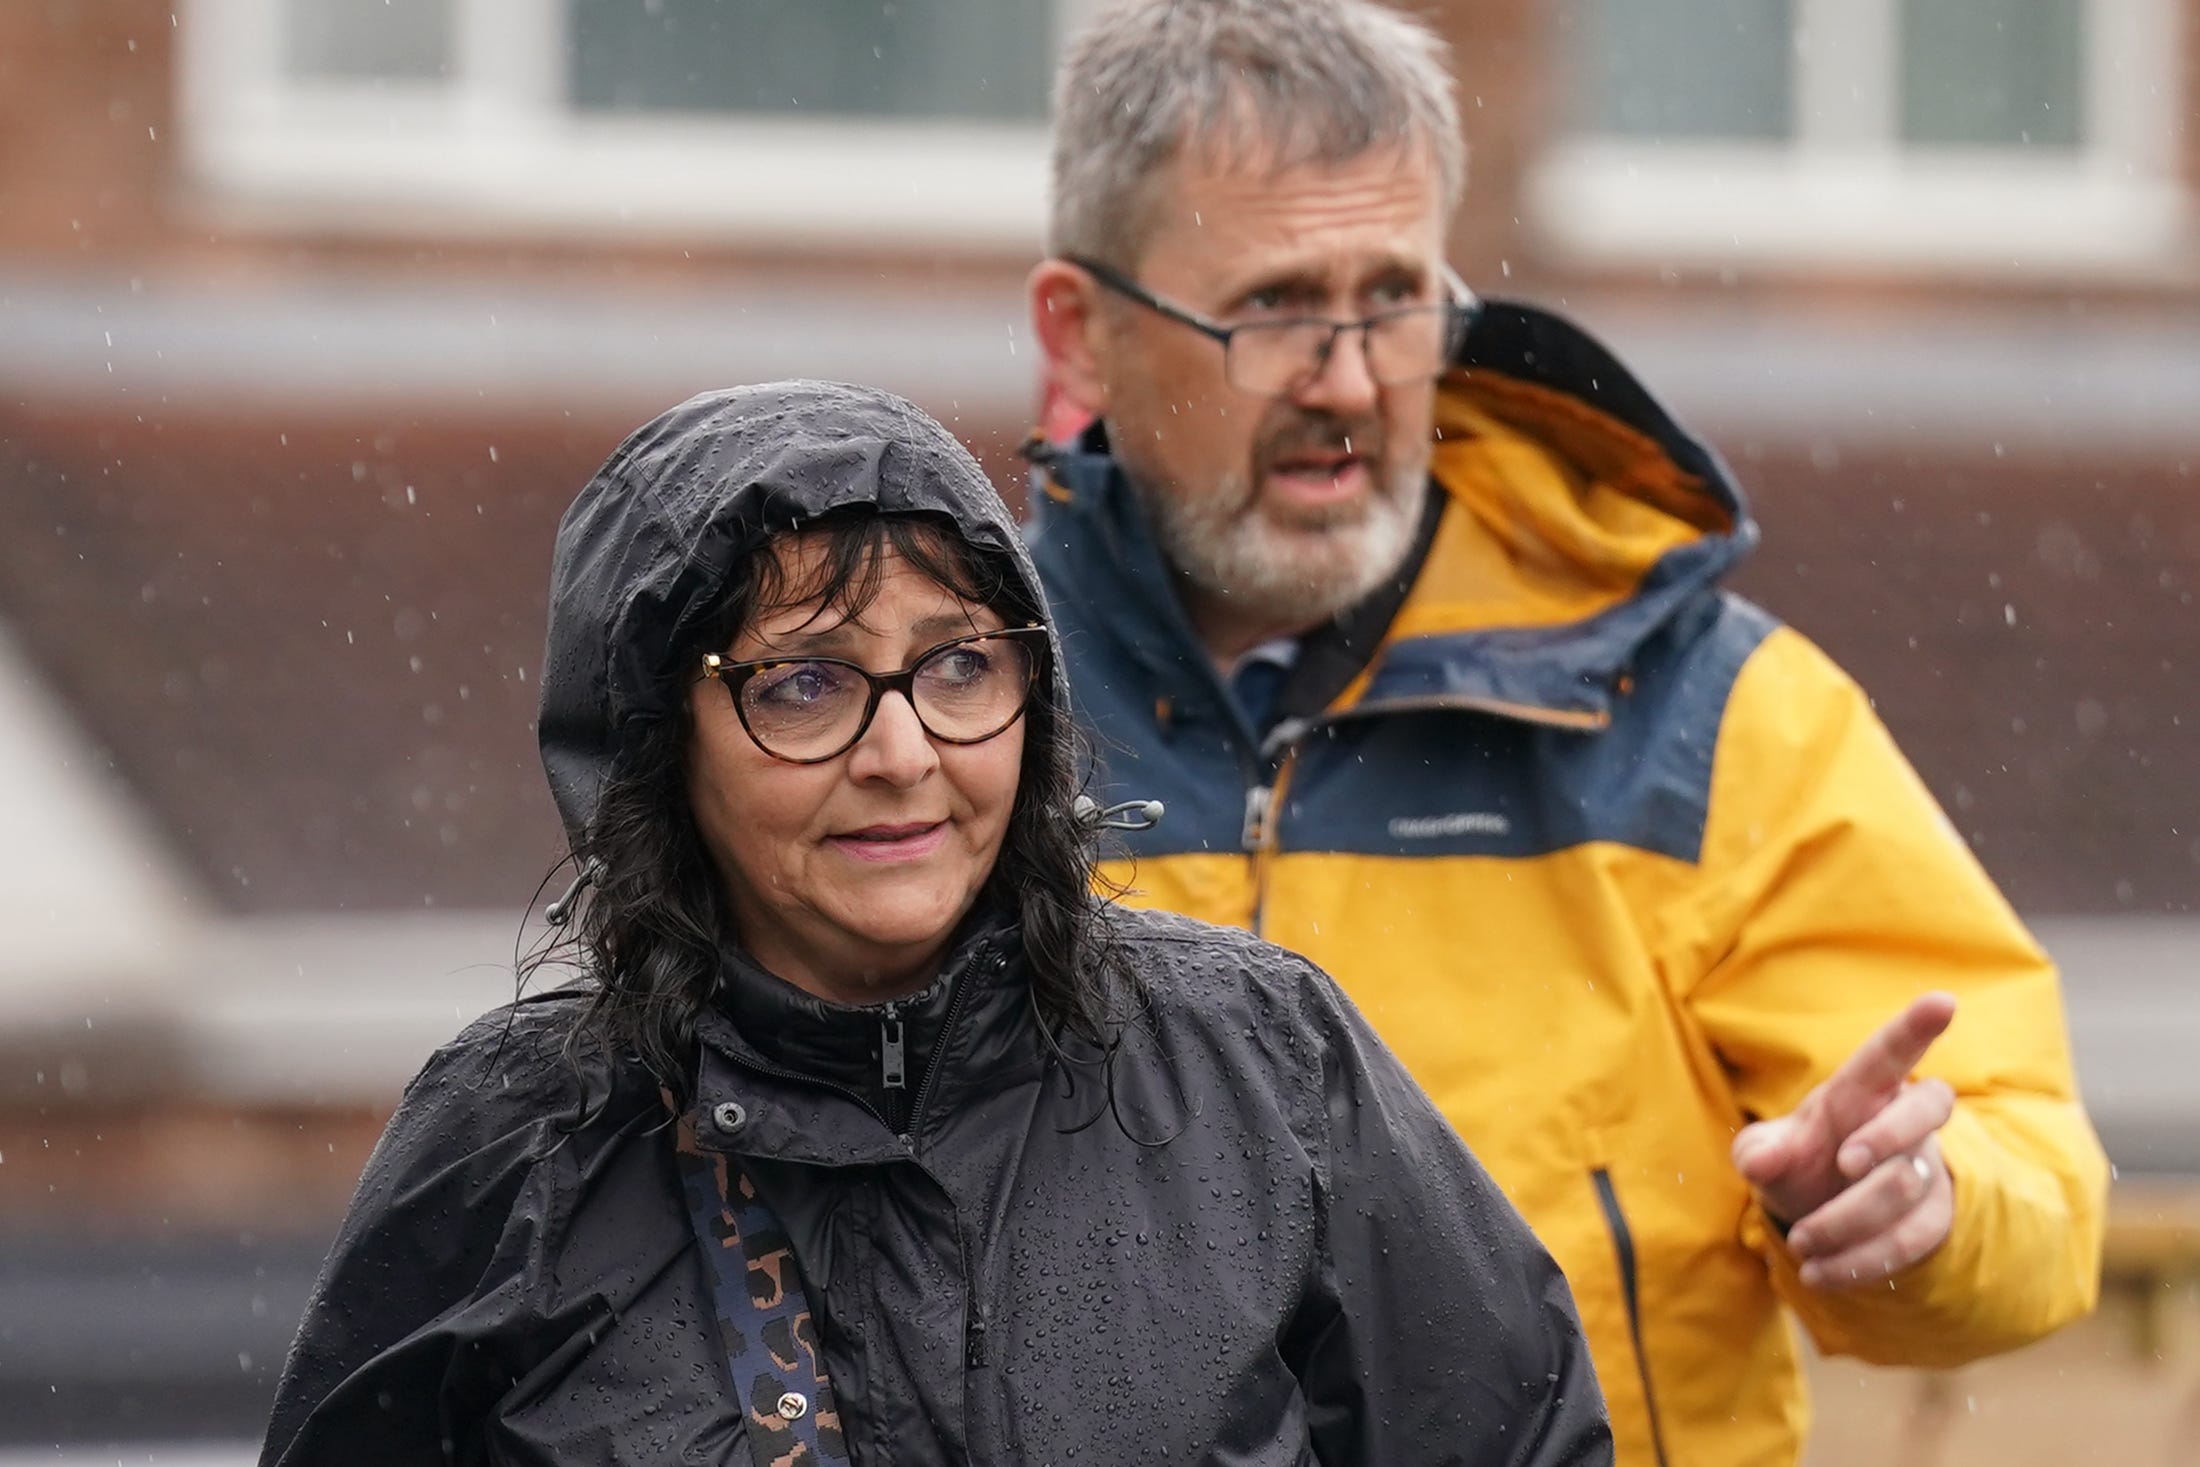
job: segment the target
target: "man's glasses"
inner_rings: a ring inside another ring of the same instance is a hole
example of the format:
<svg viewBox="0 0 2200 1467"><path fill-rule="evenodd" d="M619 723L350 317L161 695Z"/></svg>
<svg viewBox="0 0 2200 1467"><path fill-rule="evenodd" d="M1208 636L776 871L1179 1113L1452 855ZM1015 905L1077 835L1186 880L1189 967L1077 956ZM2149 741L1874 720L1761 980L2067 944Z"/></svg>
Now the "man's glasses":
<svg viewBox="0 0 2200 1467"><path fill-rule="evenodd" d="M1023 714L1047 653L1047 633L1042 626L1026 626L956 639L934 646L902 670L877 675L850 661L830 658L774 659L734 662L714 653L703 657L703 678L715 678L726 687L745 731L764 753L788 763L809 764L834 759L864 737L886 692L902 693L928 735L947 744L980 744L1002 733Z"/></svg>
<svg viewBox="0 0 2200 1467"><path fill-rule="evenodd" d="M1444 372L1473 317L1477 302L1465 285L1446 270L1450 300L1398 307L1355 320L1338 320L1322 317L1292 317L1227 325L1153 294L1121 271L1086 256L1063 257L1089 274L1104 288L1221 343L1225 353L1225 379L1240 392L1278 398L1300 390L1324 371L1343 333L1360 333L1370 376L1381 385L1409 385L1433 380Z"/></svg>

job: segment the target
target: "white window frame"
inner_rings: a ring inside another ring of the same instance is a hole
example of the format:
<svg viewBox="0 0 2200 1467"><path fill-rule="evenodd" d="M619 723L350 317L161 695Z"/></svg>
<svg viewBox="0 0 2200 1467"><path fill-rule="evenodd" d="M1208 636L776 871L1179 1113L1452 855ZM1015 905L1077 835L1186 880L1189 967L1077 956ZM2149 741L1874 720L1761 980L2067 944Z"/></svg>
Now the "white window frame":
<svg viewBox="0 0 2200 1467"><path fill-rule="evenodd" d="M1540 236L1568 258L1588 265L1922 267L2023 275L2073 273L2147 274L2173 267L2190 240L2187 201L2177 176L2183 15L2177 0L2085 0L2084 143L2076 153L1903 144L1898 137L1898 0L1797 0L1796 134L1780 141L1728 143L1570 136L1556 141L1530 173L1527 207Z"/></svg>
<svg viewBox="0 0 2200 1467"><path fill-rule="evenodd" d="M199 198L222 217L269 227L379 233L653 235L791 244L925 243L1034 249L1043 234L1048 161L1044 124L737 117L706 113L620 114L575 111L563 100L564 12L559 0L455 0L455 68L449 81L421 84L287 77L282 64L280 0L185 0L179 8L179 85L187 155ZM1096 0L1042 0L1053 6L1058 36L1078 25Z"/></svg>

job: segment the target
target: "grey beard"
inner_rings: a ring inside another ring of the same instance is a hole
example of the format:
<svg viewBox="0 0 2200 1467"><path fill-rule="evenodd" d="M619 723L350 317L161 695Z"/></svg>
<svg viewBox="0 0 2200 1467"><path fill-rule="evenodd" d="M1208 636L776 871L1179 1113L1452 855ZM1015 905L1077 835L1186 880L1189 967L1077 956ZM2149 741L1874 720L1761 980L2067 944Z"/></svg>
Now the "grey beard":
<svg viewBox="0 0 2200 1467"><path fill-rule="evenodd" d="M1217 493L1191 502L1161 491L1140 494L1160 548L1168 564L1203 594L1225 601L1252 617L1298 627L1311 627L1351 608L1399 570L1412 545L1429 491L1426 467L1418 464L1356 506L1324 523L1301 521L1280 527L1262 514L1238 475Z"/></svg>

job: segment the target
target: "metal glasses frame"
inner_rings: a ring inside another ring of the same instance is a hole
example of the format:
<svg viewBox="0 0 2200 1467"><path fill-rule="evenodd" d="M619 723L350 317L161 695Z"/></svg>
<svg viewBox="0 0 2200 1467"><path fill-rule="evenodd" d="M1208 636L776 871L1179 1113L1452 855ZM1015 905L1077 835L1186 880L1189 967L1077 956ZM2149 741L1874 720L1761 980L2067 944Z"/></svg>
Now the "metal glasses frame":
<svg viewBox="0 0 2200 1467"><path fill-rule="evenodd" d="M1073 254L1061 257L1093 277L1101 286L1165 318L1204 334L1223 346L1226 373L1233 338L1246 331L1277 332L1312 325L1327 327L1329 334L1315 353L1310 374L1266 395L1285 396L1325 370L1340 336L1353 330L1362 334L1363 351L1370 332L1388 320L1434 310L1447 312L1443 345L1435 369L1425 381L1441 375L1480 307L1480 300L1448 264L1442 267L1442 277L1449 298L1445 301L1397 307L1356 319L1343 320L1320 316L1303 316L1229 325L1155 294L1126 273L1091 257ZM1234 383L1241 391L1262 392Z"/></svg>

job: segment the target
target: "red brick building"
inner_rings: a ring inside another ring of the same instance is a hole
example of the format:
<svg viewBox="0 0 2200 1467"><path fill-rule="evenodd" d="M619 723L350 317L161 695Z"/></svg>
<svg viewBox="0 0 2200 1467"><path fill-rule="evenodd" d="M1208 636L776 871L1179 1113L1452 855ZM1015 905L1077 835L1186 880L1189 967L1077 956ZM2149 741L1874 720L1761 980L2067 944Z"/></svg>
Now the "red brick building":
<svg viewBox="0 0 2200 1467"><path fill-rule="evenodd" d="M152 1235L211 1280L241 1229L278 1297L223 1323L253 1358L218 1383L230 1420L263 1392L295 1295L397 1084L432 1042L506 989L520 914L559 850L530 732L550 534L564 503L628 427L699 388L792 374L863 378L910 393L961 431L1010 492L1035 393L1020 290L1043 223L1045 83L1053 49L1090 3L725 6L694 0L21 0L0 8L0 727L12 847L1 853L0 1228L54 1277L91 1267L71 1239ZM1818 639L1860 678L1963 832L2065 962L2091 1097L2125 1167L2199 1167L2176 1002L2200 948L2200 0L1461 0L1428 9L1453 42L1474 163L1453 257L1477 289L1560 305L1601 333L1738 466L1766 532L1740 587ZM0 1413L70 1410L0 1330ZM176 1379L219 1394L183 1351Z"/></svg>

